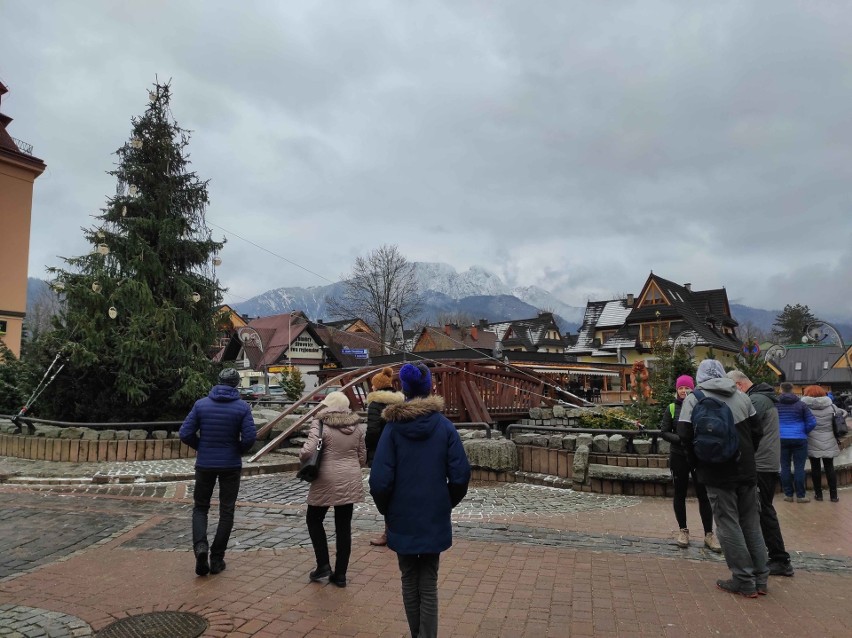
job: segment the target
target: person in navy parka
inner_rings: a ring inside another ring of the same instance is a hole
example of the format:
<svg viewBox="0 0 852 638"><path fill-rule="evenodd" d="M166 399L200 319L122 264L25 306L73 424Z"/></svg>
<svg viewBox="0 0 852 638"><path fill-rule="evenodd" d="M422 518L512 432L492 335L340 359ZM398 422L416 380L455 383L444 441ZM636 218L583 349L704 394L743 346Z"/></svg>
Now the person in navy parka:
<svg viewBox="0 0 852 638"><path fill-rule="evenodd" d="M432 381L429 369L423 364L406 364L401 368L399 376L406 402L387 406L382 414L387 422L380 438L373 462L369 482L371 495L387 523L387 546L397 553L401 576L403 601L407 619L412 635L423 638L437 635L438 615L437 578L440 553L452 546L451 510L465 497L470 479L470 466L455 426L441 413L444 405L443 397L431 395Z"/></svg>
<svg viewBox="0 0 852 638"><path fill-rule="evenodd" d="M208 396L197 401L179 429L180 440L197 451L195 470L194 505L192 517L193 548L196 559L196 575L219 574L225 568L224 556L233 525L236 500L239 489L242 464L240 455L250 450L256 439L256 431L250 407L240 397L236 387L239 383L239 373L234 368L226 368L220 372L217 385L212 388ZM207 545L207 525L210 502L217 479L219 483L220 514L216 533L212 546Z"/></svg>

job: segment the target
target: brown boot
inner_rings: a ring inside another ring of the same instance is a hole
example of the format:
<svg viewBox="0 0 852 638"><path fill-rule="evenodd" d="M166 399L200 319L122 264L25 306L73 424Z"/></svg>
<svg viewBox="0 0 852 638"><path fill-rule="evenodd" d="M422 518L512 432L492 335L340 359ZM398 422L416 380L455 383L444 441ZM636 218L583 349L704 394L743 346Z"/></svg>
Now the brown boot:
<svg viewBox="0 0 852 638"><path fill-rule="evenodd" d="M387 540L386 533L383 533L382 535L374 539L370 539L370 545L375 546L387 546Z"/></svg>

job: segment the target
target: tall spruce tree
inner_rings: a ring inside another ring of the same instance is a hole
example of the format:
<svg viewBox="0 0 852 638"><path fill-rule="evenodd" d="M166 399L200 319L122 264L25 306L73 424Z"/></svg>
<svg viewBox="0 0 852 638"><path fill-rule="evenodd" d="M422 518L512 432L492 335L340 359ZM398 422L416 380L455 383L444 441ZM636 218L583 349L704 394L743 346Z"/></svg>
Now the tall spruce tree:
<svg viewBox="0 0 852 638"><path fill-rule="evenodd" d="M797 304L793 305L787 304L781 312L777 315L773 324L773 336L782 344L786 345L795 344L799 344L807 326L811 323L818 321L817 317L812 313L807 305Z"/></svg>
<svg viewBox="0 0 852 638"><path fill-rule="evenodd" d="M65 353L65 367L43 399L42 412L61 419L133 421L181 417L194 401L208 391L215 372L207 355L214 338L216 309L222 294L214 275L213 260L225 242L214 242L204 217L208 200L207 183L189 169L189 132L179 127L170 112L171 85L156 83L149 93L149 103L143 115L132 119L131 139L117 150L117 168L109 173L117 178L116 196L110 197L95 226L82 231L94 248L90 254L64 259L69 269L51 269L55 287L62 289L65 304L55 330L43 339L41 358L46 365L58 349Z"/></svg>

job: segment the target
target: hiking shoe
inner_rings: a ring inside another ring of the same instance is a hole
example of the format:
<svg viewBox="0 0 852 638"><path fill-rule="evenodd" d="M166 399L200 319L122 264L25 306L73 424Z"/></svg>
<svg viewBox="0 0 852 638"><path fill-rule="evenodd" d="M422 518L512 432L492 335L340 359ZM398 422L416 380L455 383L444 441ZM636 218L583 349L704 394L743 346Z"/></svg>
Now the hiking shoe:
<svg viewBox="0 0 852 638"><path fill-rule="evenodd" d="M757 594L760 596L766 596L768 593L768 586L765 582L761 584L757 584L756 587Z"/></svg>
<svg viewBox="0 0 852 638"><path fill-rule="evenodd" d="M819 502L823 501L823 496L820 494L815 494L814 496L814 500Z"/></svg>
<svg viewBox="0 0 852 638"><path fill-rule="evenodd" d="M326 564L327 565L320 566L315 570L309 573L309 579L314 582L316 582L328 577L332 574L332 569L331 571L330 565Z"/></svg>
<svg viewBox="0 0 852 638"><path fill-rule="evenodd" d="M785 563L777 562L768 562L767 566L770 575L777 576L783 576L790 577L794 576L794 570L790 562Z"/></svg>
<svg viewBox="0 0 852 638"><path fill-rule="evenodd" d="M226 564L223 558L219 557L215 557L211 556L210 563L210 573L215 575L220 573L226 569Z"/></svg>
<svg viewBox="0 0 852 638"><path fill-rule="evenodd" d="M706 547L710 550L716 553L721 553L722 549L720 544L715 534L712 531L705 534L704 542Z"/></svg>
<svg viewBox="0 0 852 638"><path fill-rule="evenodd" d="M717 580L716 583L718 589L734 594L738 594L747 598L757 598L758 594L757 590L753 585L749 588L738 583L732 579L728 580Z"/></svg>
<svg viewBox="0 0 852 638"><path fill-rule="evenodd" d="M810 497L804 496L806 497L796 497L796 502L799 503L807 503L811 501Z"/></svg>
<svg viewBox="0 0 852 638"><path fill-rule="evenodd" d="M685 548L689 547L689 532L688 528L681 528L677 533L675 539L677 546L681 548Z"/></svg>
<svg viewBox="0 0 852 638"><path fill-rule="evenodd" d="M839 497L837 496L832 496L831 498L830 496L830 501L835 503L839 502Z"/></svg>
<svg viewBox="0 0 852 638"><path fill-rule="evenodd" d="M210 571L208 560L208 545L205 543L199 543L195 550L196 563L195 572L198 576L206 576Z"/></svg>
<svg viewBox="0 0 852 638"><path fill-rule="evenodd" d="M791 496L786 496L782 499L786 502L793 502L793 497Z"/></svg>
<svg viewBox="0 0 852 638"><path fill-rule="evenodd" d="M343 588L347 586L346 578L346 574L341 574L339 575L332 573L329 578L329 583L333 583L338 587Z"/></svg>

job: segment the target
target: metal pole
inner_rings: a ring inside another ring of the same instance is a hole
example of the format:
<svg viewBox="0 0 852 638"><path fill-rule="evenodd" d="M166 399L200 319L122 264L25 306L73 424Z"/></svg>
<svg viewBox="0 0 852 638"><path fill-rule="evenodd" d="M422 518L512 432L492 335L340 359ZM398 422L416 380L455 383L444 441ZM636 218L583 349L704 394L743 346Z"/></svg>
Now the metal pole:
<svg viewBox="0 0 852 638"><path fill-rule="evenodd" d="M397 307L393 307L391 311L395 312L399 321L400 334L401 338L401 348L403 356L403 362L407 362L407 356L405 339L404 330L404 326L400 311Z"/></svg>

